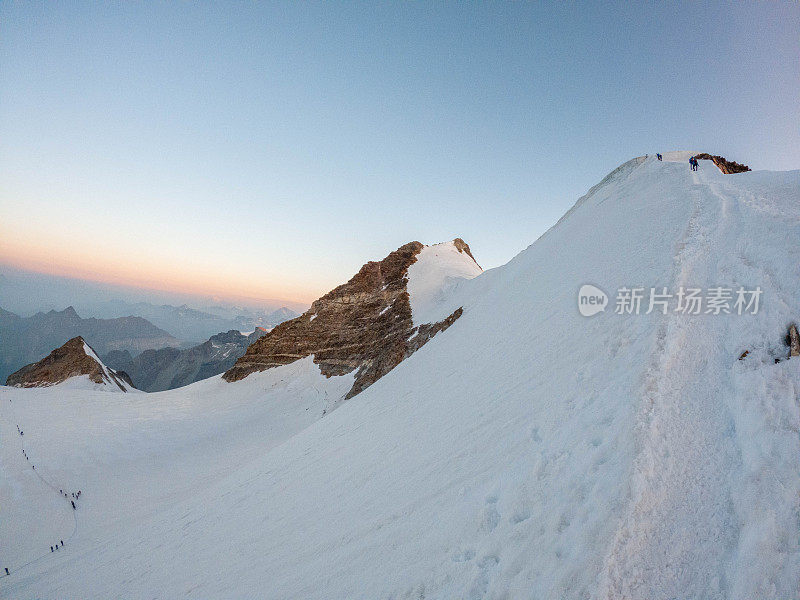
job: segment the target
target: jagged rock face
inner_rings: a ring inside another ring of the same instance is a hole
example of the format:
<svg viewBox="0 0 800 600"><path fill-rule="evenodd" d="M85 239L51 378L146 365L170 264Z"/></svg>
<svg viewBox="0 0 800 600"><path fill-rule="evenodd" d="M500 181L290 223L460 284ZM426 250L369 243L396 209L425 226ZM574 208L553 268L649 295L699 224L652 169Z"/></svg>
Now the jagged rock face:
<svg viewBox="0 0 800 600"><path fill-rule="evenodd" d="M62 346L52 351L48 356L37 362L26 366L7 377L6 385L20 387L43 387L58 384L72 377L86 375L93 383L116 385L123 391L127 391L125 383L133 387L129 377L123 372L119 373L105 367L86 352L87 346L82 337L78 336L69 340Z"/></svg>
<svg viewBox="0 0 800 600"><path fill-rule="evenodd" d="M800 356L800 335L796 325L792 324L789 329L788 338L790 348L789 357Z"/></svg>
<svg viewBox="0 0 800 600"><path fill-rule="evenodd" d="M474 257L471 253L469 246L465 241L460 238L456 238L453 240L453 244L459 252L463 252L467 255L477 264L477 262Z"/></svg>
<svg viewBox="0 0 800 600"><path fill-rule="evenodd" d="M129 374L124 371L118 370L111 370L116 377L120 379L126 383L130 388L136 388ZM123 386L119 386L125 391L126 391Z"/></svg>
<svg viewBox="0 0 800 600"><path fill-rule="evenodd" d="M707 153L696 154L694 158L701 160L712 160L714 163L720 170L724 174L731 174L750 171L751 170L748 166L732 161L727 161L724 157L716 155L711 155Z"/></svg>
<svg viewBox="0 0 800 600"><path fill-rule="evenodd" d="M138 389L150 392L161 391L181 387L206 378L221 374L233 366L238 358L243 355L249 345L267 333L266 329L259 327L252 333L246 336L237 330L232 330L214 335L204 343L186 349L164 348L157 350L147 350L134 358L128 352L112 352L102 357L107 365L129 373Z"/></svg>
<svg viewBox="0 0 800 600"><path fill-rule="evenodd" d="M314 302L309 310L299 317L282 323L250 346L246 352L224 376L227 381L237 381L254 372L291 363L312 354L322 373L327 376L340 376L357 370L353 387L345 397L352 397L386 374L438 332L446 328L461 315L460 308L440 323L414 327L407 288L407 271L425 245L412 241L391 253L380 262L367 262L354 277ZM459 250L472 256L466 243L459 239L455 242Z"/></svg>

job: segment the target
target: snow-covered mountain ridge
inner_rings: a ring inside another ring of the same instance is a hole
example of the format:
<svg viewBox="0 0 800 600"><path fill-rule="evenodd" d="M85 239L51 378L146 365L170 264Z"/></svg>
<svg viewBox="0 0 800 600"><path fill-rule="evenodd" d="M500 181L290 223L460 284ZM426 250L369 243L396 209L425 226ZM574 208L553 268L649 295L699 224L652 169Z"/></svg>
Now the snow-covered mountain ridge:
<svg viewBox="0 0 800 600"><path fill-rule="evenodd" d="M0 540L0 566L10 565L11 575L0 580L4 597L38 597L347 598L780 598L796 597L800 580L800 436L800 361L787 357L784 337L789 324L800 319L800 172L749 172L725 176L708 160L692 173L683 158L666 155L631 162L591 190L565 218L509 263L451 288L446 302L464 309L458 321L361 393L320 419L326 400L351 388L354 374L324 378L310 357L229 383L216 378L160 394L112 397L90 392L62 394L56 403L51 389L0 388L0 466ZM687 315L674 310L616 314L615 291L633 288L762 288L758 312ZM71 510L33 475L17 443L16 423L25 429L25 449L48 480L83 490L74 537ZM587 319L578 312L577 291L588 282L610 294L609 308ZM47 543L63 535L67 546L52 556Z"/></svg>

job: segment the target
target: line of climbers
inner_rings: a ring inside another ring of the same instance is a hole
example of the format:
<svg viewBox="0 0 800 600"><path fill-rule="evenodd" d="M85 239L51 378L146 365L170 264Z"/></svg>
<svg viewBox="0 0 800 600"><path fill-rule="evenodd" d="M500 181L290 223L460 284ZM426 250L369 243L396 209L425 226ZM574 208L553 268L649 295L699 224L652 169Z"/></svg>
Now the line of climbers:
<svg viewBox="0 0 800 600"><path fill-rule="evenodd" d="M81 495L81 489L76 492L71 492L69 496L63 489L59 489L59 493L70 501L71 506L73 510L78 510L75 502ZM52 553L64 546L64 542L63 539L54 545L50 545L50 552ZM24 448L22 448L22 453L26 460L27 461L31 461ZM17 423L16 427L20 436L24 436L24 432ZM4 567L4 576L9 576L10 574L8 567ZM31 465L32 469L35 470L35 465Z"/></svg>

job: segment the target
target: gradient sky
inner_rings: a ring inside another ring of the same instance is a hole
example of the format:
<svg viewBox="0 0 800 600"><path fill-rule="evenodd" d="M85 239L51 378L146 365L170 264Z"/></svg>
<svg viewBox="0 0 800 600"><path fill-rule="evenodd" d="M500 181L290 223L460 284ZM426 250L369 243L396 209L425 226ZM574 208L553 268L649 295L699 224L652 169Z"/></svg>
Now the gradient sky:
<svg viewBox="0 0 800 600"><path fill-rule="evenodd" d="M502 264L535 240L583 193L617 165L637 155L683 148L717 153L759 169L800 169L800 5L796 3L599 5L578 3L244 3L128 2L111 4L4 2L0 4L0 261L24 268L147 287L234 296L285 298L309 301L350 277L367 259L378 259L407 241L437 242L463 236L484 268Z"/></svg>

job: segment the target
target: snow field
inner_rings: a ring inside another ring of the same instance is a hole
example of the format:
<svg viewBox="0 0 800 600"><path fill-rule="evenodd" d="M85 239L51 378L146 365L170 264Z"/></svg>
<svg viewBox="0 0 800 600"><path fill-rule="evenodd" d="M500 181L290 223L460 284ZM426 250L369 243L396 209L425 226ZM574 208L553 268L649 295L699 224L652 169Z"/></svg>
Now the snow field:
<svg viewBox="0 0 800 600"><path fill-rule="evenodd" d="M800 435L800 360L783 360L785 328L800 315L800 192L800 172L723 175L707 160L693 173L679 156L665 153L665 161L634 158L589 191L558 224L506 265L451 287L436 304L464 307L463 317L376 383L347 403L334 402L352 385L352 378L322 378L310 358L229 385L216 377L178 390L135 396L73 391L0 389L0 541L0 566L30 560L22 541L32 537L32 549L70 526L21 462L14 423L24 424L26 441L48 479L84 490L76 535L59 556L34 563L0 581L2 597L377 598L796 598L800 581ZM623 286L681 287L761 286L762 307L756 315L614 314L614 293ZM583 283L595 284L611 296L609 309L588 319L578 314L576 292Z"/></svg>

